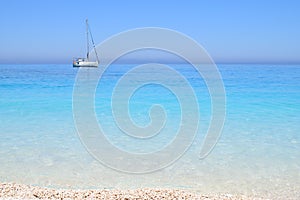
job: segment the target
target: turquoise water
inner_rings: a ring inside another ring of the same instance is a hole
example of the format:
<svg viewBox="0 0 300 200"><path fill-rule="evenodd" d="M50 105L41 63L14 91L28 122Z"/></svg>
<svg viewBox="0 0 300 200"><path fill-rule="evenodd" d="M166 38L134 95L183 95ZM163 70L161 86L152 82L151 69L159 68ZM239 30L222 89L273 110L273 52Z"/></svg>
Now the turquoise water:
<svg viewBox="0 0 300 200"><path fill-rule="evenodd" d="M248 194L261 196L278 197L288 194L292 199L300 196L300 65L218 65L226 91L226 120L222 135L212 153L202 161L198 159L200 146L208 127L211 114L211 105L209 93L202 78L189 65L173 65L189 82L195 91L200 109L200 121L199 132L192 146L182 158L165 169L149 174L135 175L119 172L106 167L93 158L84 147L77 135L72 112L72 95L74 83L78 69L74 69L69 65L0 65L0 181L14 182L53 187L92 188L174 187L206 192L226 192ZM111 94L115 84L133 65L112 65L104 74L97 88L95 98L95 107L97 118L111 143L128 152L150 152L163 147L173 138L180 121L180 110L176 96L164 88L154 84L145 86L135 93L131 99L129 108L132 118L137 125L146 126L150 119L148 113L152 104L163 104L168 118L166 125L165 134L160 134L152 140L138 141L131 141L116 127L111 110ZM94 73L92 69L86 75Z"/></svg>

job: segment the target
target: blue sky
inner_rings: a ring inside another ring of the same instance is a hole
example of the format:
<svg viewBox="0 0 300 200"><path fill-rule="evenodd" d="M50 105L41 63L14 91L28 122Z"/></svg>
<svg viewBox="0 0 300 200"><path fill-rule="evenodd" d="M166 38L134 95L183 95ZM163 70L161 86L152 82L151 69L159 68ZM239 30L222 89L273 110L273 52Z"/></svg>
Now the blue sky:
<svg viewBox="0 0 300 200"><path fill-rule="evenodd" d="M222 1L210 0L203 1L199 0L189 1L156 0L146 1L136 0L120 1L71 1L47 0L41 1L25 0L1 1L0 24L0 63L70 63L73 57L84 56L85 48L85 18L89 19L95 41L99 43L110 36L129 29L141 27L162 27L176 30L190 36L205 48L216 62L221 63L300 63L300 1L292 0L283 1L269 0Z"/></svg>

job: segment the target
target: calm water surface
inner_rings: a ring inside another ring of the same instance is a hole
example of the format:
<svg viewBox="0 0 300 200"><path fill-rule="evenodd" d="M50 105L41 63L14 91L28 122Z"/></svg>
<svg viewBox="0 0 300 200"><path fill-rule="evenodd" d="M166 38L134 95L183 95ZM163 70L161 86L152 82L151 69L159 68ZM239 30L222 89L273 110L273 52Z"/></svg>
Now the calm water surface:
<svg viewBox="0 0 300 200"><path fill-rule="evenodd" d="M80 141L75 128L72 110L72 98L73 86L78 69L74 69L69 65L0 65L0 181L24 183L43 186L71 188L125 188L148 187L172 187L188 189L204 192L229 192L283 198L286 193L293 199L300 199L300 65L218 65L225 86L227 102L226 106L227 114L222 136L211 154L204 160L198 160L199 148L208 127L211 114L210 97L204 82L194 69L185 65L177 65L171 66L186 77L196 92L200 109L200 122L199 133L192 147L183 157L174 164L158 172L141 175L131 175L112 170L97 162L86 150ZM97 88L95 98L96 115L111 143L130 152L145 152L161 148L171 140L179 125L180 119L180 110L176 96L164 88L157 85L148 85L135 93L130 102L131 115L136 124L143 126L149 123L148 111L152 104L162 104L168 117L166 132L160 134L152 141L139 143L139 141L130 142L126 136L116 127L111 110L111 93L119 78L133 66L127 65L112 65L104 74ZM93 73L92 68L88 73Z"/></svg>

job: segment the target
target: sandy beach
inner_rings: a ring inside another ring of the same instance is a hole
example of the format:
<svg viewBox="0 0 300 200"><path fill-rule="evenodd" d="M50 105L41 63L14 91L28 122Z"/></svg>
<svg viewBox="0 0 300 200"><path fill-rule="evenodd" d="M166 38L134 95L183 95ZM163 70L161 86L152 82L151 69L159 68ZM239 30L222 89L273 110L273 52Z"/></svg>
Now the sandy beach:
<svg viewBox="0 0 300 200"><path fill-rule="evenodd" d="M109 199L126 200L141 199L145 200L152 199L166 199L164 200L173 199L194 199L217 200L242 200L259 199L261 198L256 198L238 195L222 194L203 194L193 193L188 191L173 189L158 189L150 188L131 190L104 189L86 190L57 189L44 188L13 183L0 183L0 199Z"/></svg>

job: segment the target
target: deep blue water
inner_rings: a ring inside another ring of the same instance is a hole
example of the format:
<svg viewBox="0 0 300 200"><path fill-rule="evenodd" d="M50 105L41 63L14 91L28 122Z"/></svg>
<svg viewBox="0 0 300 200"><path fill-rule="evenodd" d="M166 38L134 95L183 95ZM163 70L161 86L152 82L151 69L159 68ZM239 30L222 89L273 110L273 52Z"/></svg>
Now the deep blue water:
<svg viewBox="0 0 300 200"><path fill-rule="evenodd" d="M72 104L72 96L75 78L78 71L69 65L0 65L0 181L10 181L37 185L59 187L92 188L96 187L105 188L115 187L119 188L150 187L175 187L210 192L214 191L250 194L278 195L288 192L293 198L300 194L300 65L247 65L218 65L226 91L226 119L221 137L211 154L203 160L198 160L199 147L208 128L211 112L211 103L209 93L203 80L194 69L186 65L171 66L187 79L196 93L200 110L200 122L199 131L192 147L184 156L172 165L155 173L139 175L126 174L109 169L95 160L86 150L78 137L73 119ZM133 65L112 65L103 75L96 90L95 99L95 109L97 118L111 143L128 152L150 152L165 147L174 137L180 122L180 109L176 96L165 88L155 84L149 84L137 91L131 98L129 108L132 119L139 127L149 124L149 108L154 104L163 104L167 115L165 133L149 140L130 140L115 124L111 108L111 94L117 82ZM166 73L160 72L178 88L179 84ZM87 76L93 75L93 68L86 72ZM149 74L141 74L138 76L149 76Z"/></svg>

